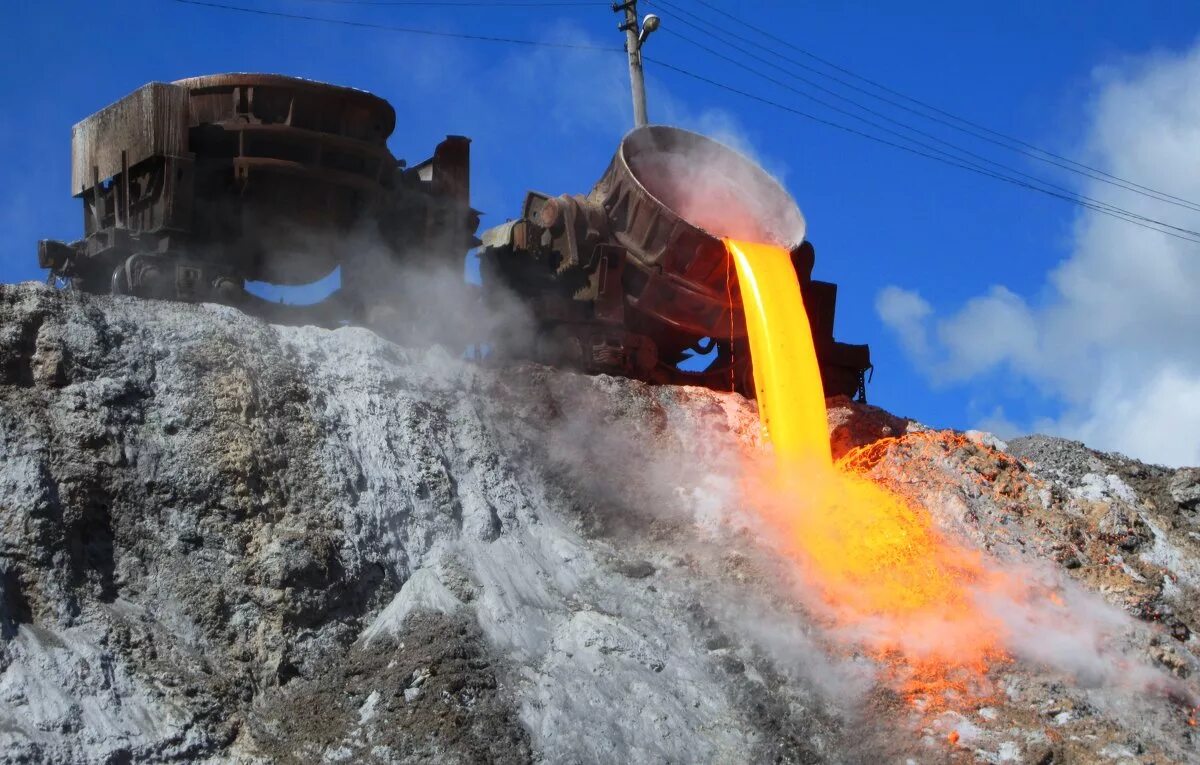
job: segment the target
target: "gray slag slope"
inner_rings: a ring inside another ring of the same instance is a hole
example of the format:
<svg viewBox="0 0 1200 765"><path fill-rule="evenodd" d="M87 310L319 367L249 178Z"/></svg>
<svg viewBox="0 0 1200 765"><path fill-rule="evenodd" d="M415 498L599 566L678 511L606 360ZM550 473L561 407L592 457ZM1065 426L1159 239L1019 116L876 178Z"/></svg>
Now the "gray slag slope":
<svg viewBox="0 0 1200 765"><path fill-rule="evenodd" d="M711 393L656 390L625 381L558 374L534 367L500 373L461 362L440 351L405 351L361 329L277 328L227 309L74 296L28 285L0 288L0 618L0 751L14 761L104 761L123 758L466 760L739 760L757 751L817 752L832 734L832 724L807 711L805 690L756 673L754 682L778 689L749 711L722 661L733 652L712 643L713 621L700 607L705 586L672 542L706 483L721 493L720 472L707 468L699 434L712 432L716 442L753 423L745 405Z"/></svg>
<svg viewBox="0 0 1200 765"><path fill-rule="evenodd" d="M831 400L829 425L837 454L884 436L898 437L868 451L863 469L928 511L935 524L1019 573L1057 583L1071 606L1009 642L1013 660L991 667L989 696L927 709L904 700L874 664L805 607L819 601L742 506L738 457L760 436L753 405L734 395L567 374L532 366L500 369L466 363L438 350L402 349L362 329L273 328L226 308L71 295L35 285L0 286L0 762L98 762L144 761L287 762L1186 762L1199 756L1186 704L1195 702L1200 581L1200 471L1157 468L1046 436L1015 441L1008 452L990 436L940 433L871 407Z"/></svg>

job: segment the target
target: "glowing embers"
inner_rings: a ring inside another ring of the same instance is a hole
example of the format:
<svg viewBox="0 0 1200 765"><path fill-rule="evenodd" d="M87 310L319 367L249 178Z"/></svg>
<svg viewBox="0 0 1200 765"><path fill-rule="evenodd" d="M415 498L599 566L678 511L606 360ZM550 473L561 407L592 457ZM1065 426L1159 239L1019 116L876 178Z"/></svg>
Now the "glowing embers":
<svg viewBox="0 0 1200 765"><path fill-rule="evenodd" d="M748 482L749 499L785 554L795 561L834 623L832 627L892 666L906 690L935 705L954 692L972 692L991 660L1002 656L1003 626L979 607L978 597L1010 587L1005 578L988 568L980 555L938 534L927 513L859 474L855 460L831 463L822 381L802 296L789 253L780 247L727 240L726 245L736 266L745 314L760 414L772 450L768 468Z"/></svg>

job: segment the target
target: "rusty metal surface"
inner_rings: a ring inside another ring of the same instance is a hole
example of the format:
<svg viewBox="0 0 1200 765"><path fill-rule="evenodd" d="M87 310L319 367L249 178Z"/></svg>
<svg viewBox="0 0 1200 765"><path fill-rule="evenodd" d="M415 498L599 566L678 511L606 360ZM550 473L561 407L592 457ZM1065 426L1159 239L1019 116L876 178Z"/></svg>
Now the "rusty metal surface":
<svg viewBox="0 0 1200 765"><path fill-rule="evenodd" d="M341 267L341 302L316 311L314 321L343 321L349 306L365 321L394 314L402 263L421 266L440 259L459 259L474 245L480 214L470 207L470 140L449 135L427 159L407 168L386 146L397 116L388 102L362 91L286 76L238 73L149 84L78 124L73 134L72 191L84 205L84 237L72 244L47 240L39 245L39 260L54 276L79 288L185 300L218 300L277 317L243 292L246 280L302 285ZM803 240L803 219L790 196L754 163L711 139L686 131L654 125L626 135L598 184L586 195L527 194L520 219L485 233L480 265L489 297L515 294L531 309L537 328L496 342L501 353L594 372L616 373L658 383L686 383L753 392L743 316L727 253L717 233L788 245L804 292L827 392L854 393L870 363L868 348L833 341L836 286L811 280L814 252ZM720 363L703 373L683 373L676 365L702 336L715 339ZM690 206L689 193L714 204L718 220ZM364 251L355 236L368 229L379 239Z"/></svg>
<svg viewBox="0 0 1200 765"><path fill-rule="evenodd" d="M800 245L804 232L804 220L792 197L769 175L749 159L705 136L671 126L648 126L626 134L604 175L589 196L615 211L627 205L628 213L614 215L614 236L646 265L662 265L679 274L698 270L691 264L698 256L710 266L706 254L689 245L718 240L720 236L771 242L789 249ZM716 203L730 209L718 223L720 231L705 230L715 211L699 209ZM698 195L719 197L713 200L697 199Z"/></svg>
<svg viewBox="0 0 1200 765"><path fill-rule="evenodd" d="M395 110L386 100L364 90L302 78L275 74L257 73L227 73L214 75L206 75L178 80L171 84L182 87L195 94L217 91L231 92L235 89L252 87L266 89L276 89L308 94L323 98L335 98L355 104L379 117L377 130L385 139L395 128Z"/></svg>
<svg viewBox="0 0 1200 765"><path fill-rule="evenodd" d="M188 141L188 90L172 85L151 83L75 125L72 132L71 196L80 196L96 184L120 174L125 166L132 166L154 156L178 156L186 154Z"/></svg>
<svg viewBox="0 0 1200 765"><path fill-rule="evenodd" d="M72 243L49 241L39 249L53 276L89 291L120 291L186 300L224 300L249 280L295 285L316 281L341 265L343 291L356 291L356 302L393 300L381 271L396 271L394 263L419 258L461 258L474 243L479 214L470 207L469 139L453 135L438 145L432 157L409 170L388 149L387 140L395 126L396 112L385 100L360 90L280 75L237 73L188 78L170 84L150 83L78 124L72 140L72 193L82 199L84 238ZM357 235L378 231L378 263L359 256Z"/></svg>
<svg viewBox="0 0 1200 765"><path fill-rule="evenodd" d="M731 280L725 248L718 235L706 230L698 216L685 216L692 184L670 176L672 172L687 172L709 185L703 193L724 193L724 187L707 179L737 176L736 194L722 201L727 205L739 204L737 196L750 195L768 208L769 214L782 220L781 229L797 229L791 241L775 243L792 247L801 244L804 221L789 194L755 164L710 138L676 128L652 126L633 131L624 138L610 165L588 197L609 212L612 238L629 252L630 266L641 274L629 280L631 308L642 314L646 323L661 325L664 330L739 340L745 336L736 289L729 289ZM745 230L721 232L747 238L770 239L747 222ZM737 218L753 221L754 215L748 210Z"/></svg>
<svg viewBox="0 0 1200 765"><path fill-rule="evenodd" d="M370 143L383 147L395 126L395 111L386 101L366 92L302 79L276 75L236 74L198 77L178 81L174 84L189 90L190 125L230 123L236 121L253 124L273 124Z"/></svg>
<svg viewBox="0 0 1200 765"><path fill-rule="evenodd" d="M506 351L555 364L567 364L586 371L622 374L653 382L692 384L753 394L749 352L736 277L718 233L784 245L790 250L813 326L815 344L828 394L861 392L863 372L870 367L868 347L837 343L832 336L836 286L811 280L815 250L803 241L804 219L788 193L752 162L709 138L674 128L653 125L627 134L600 180L587 196L528 193L520 220L486 233L480 262L485 284L517 293L530 305L538 322L540 341ZM720 350L716 365L696 374L678 369L678 362L704 337L712 338ZM691 192L703 203L720 205L716 212L687 209Z"/></svg>

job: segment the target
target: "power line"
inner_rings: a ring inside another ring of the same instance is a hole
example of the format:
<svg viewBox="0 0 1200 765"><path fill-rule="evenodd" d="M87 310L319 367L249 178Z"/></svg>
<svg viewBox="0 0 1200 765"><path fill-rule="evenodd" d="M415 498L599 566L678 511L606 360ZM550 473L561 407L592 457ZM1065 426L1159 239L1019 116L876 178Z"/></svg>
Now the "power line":
<svg viewBox="0 0 1200 765"><path fill-rule="evenodd" d="M930 150L925 151L879 137L871 134L738 89L660 60L643 57L648 61L686 76L742 96L885 145L1064 200L1154 231L1187 241L1200 244L1200 233L1166 224L1081 195L1061 193L992 171L906 136L900 138ZM173 0L178 3L257 15L419 35L531 46L613 52L625 52L622 48L580 44L547 42L527 39L480 35L384 25L323 17L318 17L237 6L205 0ZM751 69L748 70L790 89L787 85ZM888 129L866 121L878 129ZM731 63L746 67L730 59ZM1180 234L1164 229L1175 229Z"/></svg>
<svg viewBox="0 0 1200 765"><path fill-rule="evenodd" d="M955 151L999 169L1000 172L1013 174L1050 189L1130 217L1193 236L1200 237L1200 232L1175 225L1133 212L1055 184L946 141L937 136L909 126L875 110L865 107L832 91L816 86L820 89L857 106L867 112L905 129L926 137ZM975 163L894 130L798 89L748 66L716 50L673 30L664 30L688 43L716 57L770 82L811 100L825 107L857 120L902 140L908 141L928 151L951 158L973 168L980 168Z"/></svg>
<svg viewBox="0 0 1200 765"><path fill-rule="evenodd" d="M625 53L623 48L569 43L560 43L526 39L450 32L416 28L385 25L324 17L319 17L238 6L204 0L172 0L177 3L263 16L324 23L359 28L363 28L417 35L541 47Z"/></svg>
<svg viewBox="0 0 1200 765"><path fill-rule="evenodd" d="M1162 234L1200 245L1200 238L1175 233L1141 221L1126 211L1115 208L1111 209L993 172L894 142L751 93L698 74L659 59L643 56L643 60L690 78L738 95L837 129L904 151L1045 194L1063 200Z"/></svg>
<svg viewBox="0 0 1200 765"><path fill-rule="evenodd" d="M1016 138L959 117L843 68L767 31L742 20L704 0L695 0L727 19L853 78L935 113L930 114L856 85L769 48L762 49L780 59L853 90L921 117L1001 147L1074 173L1160 201L1200 212L1200 204L1140 184L1046 150ZM668 0L645 0L651 4L666 9L669 16L694 28L700 28L680 17L685 15L732 38L757 47L759 43L678 7ZM712 35L712 30L701 30Z"/></svg>
<svg viewBox="0 0 1200 765"><path fill-rule="evenodd" d="M826 66L925 109L1044 156L1038 156L930 115L869 92L814 68L807 67L772 50L775 55L865 94L923 117L998 145L1059 167L1064 166L1045 158L1062 161L1072 166L1063 168L1103 182L1105 178L1120 182L1112 184L1133 191L1140 190L1163 201L1174 200L1194 209L1200 206L1190 200L1153 189L1044 149L1015 137L992 129L890 88L885 85L840 66L768 31L742 20L704 0L695 1L728 19ZM754 42L729 32L745 42ZM677 13L687 13L694 18L698 17L684 10ZM658 0L646 0L654 4L659 4ZM1090 173L1104 177L1098 178Z"/></svg>
<svg viewBox="0 0 1200 765"><path fill-rule="evenodd" d="M609 6L610 3L598 0L585 0L573 2L566 1L554 2L487 1L473 0L303 0L309 2L353 6L466 7L536 8L545 7L581 7Z"/></svg>

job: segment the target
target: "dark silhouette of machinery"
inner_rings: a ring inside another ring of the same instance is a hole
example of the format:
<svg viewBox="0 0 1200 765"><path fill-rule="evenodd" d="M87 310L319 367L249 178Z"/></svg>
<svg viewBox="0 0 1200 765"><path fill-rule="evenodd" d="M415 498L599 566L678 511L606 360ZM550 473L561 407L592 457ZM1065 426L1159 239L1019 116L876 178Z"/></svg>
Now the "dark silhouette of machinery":
<svg viewBox="0 0 1200 765"><path fill-rule="evenodd" d="M363 91L277 75L228 74L149 84L73 127L71 193L83 202L84 237L75 242L42 241L39 248L40 265L78 289L152 297L232 303L275 320L337 321L387 302L386 281L379 277L380 248L397 261L462 256L474 245L479 216L469 207L469 140L452 135L437 147L432 158L410 168L390 154L386 142L395 125L395 111L386 101ZM258 299L243 290L247 280L293 285L316 281L341 266L342 289L321 307L291 308Z"/></svg>
<svg viewBox="0 0 1200 765"><path fill-rule="evenodd" d="M228 303L275 322L364 323L400 340L404 323L379 319L402 311L405 268L441 264L457 268L476 240L479 215L469 204L469 139L450 135L426 161L409 168L386 147L397 117L388 102L362 91L278 75L228 74L149 84L73 127L71 191L83 204L84 236L71 243L43 239L38 260L56 283L78 289L168 299ZM624 138L607 171L588 195L527 194L521 218L486 232L480 254L484 301L513 293L531 309L537 329L494 327L489 341L499 358L524 358L592 373L618 374L658 383L696 384L753 395L750 360L738 292L721 236L778 243L790 249L810 316L827 394L864 394L863 375L870 367L868 346L839 343L832 338L836 285L812 280L814 249L804 241L804 221L792 198L756 164L713 140L675 128L653 126L637 129ZM316 306L287 306L257 298L245 290L247 280L295 286L320 279L340 267L341 288ZM677 364L705 337L717 345L717 361L703 372L684 372ZM438 323L426 305L406 325ZM435 311L461 311L463 305L437 305Z"/></svg>
<svg viewBox="0 0 1200 765"><path fill-rule="evenodd" d="M790 249L811 323L826 394L865 395L864 373L871 368L868 346L839 343L832 338L837 285L811 279L815 253L811 244L803 241L804 221L793 200L779 184L749 159L706 137L672 127L648 126L627 134L605 173L589 194L552 197L535 191L527 194L521 218L485 232L480 258L485 297L502 284L531 305L539 328L536 335L497 338L502 353L597 373L619 374L658 383L693 384L753 394L749 351L736 280L722 237L775 243ZM715 363L703 372L683 372L678 365L703 337L715 341L719 349Z"/></svg>

